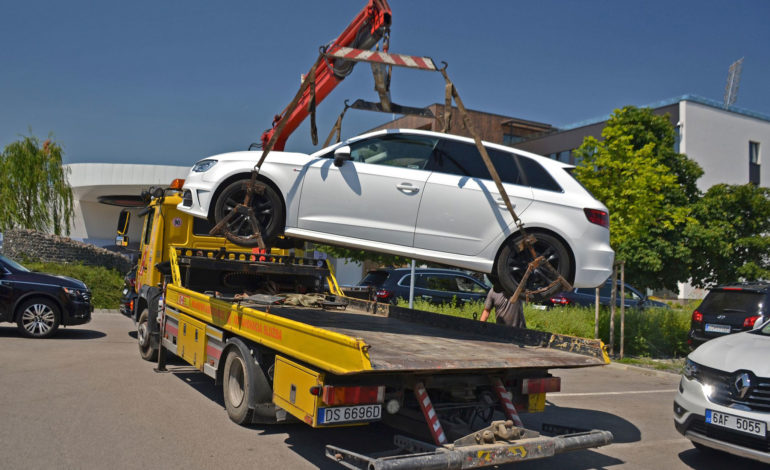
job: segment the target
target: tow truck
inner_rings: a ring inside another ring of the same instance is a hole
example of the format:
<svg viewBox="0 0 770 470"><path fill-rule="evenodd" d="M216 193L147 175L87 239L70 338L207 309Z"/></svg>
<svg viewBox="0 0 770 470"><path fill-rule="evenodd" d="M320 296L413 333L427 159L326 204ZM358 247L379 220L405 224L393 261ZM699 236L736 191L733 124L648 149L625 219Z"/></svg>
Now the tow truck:
<svg viewBox="0 0 770 470"><path fill-rule="evenodd" d="M550 437L525 427L520 414L544 411L546 393L560 391L561 382L548 369L601 366L610 361L600 341L510 327L432 313L343 296L329 262L313 257L289 240L269 251L232 245L225 238L209 236L207 223L177 210L182 182L178 179L167 188L154 188L145 209L136 281L138 297L130 316L136 321L141 358L158 362L158 370L166 370L168 354L177 356L221 385L229 419L239 424L302 422L314 428L364 425L378 420L408 434L395 436L391 455L374 457L327 445L326 456L350 468L469 468L542 458L564 452L610 444L613 434L600 430ZM131 217L124 211L119 220L119 237L124 244Z"/></svg>

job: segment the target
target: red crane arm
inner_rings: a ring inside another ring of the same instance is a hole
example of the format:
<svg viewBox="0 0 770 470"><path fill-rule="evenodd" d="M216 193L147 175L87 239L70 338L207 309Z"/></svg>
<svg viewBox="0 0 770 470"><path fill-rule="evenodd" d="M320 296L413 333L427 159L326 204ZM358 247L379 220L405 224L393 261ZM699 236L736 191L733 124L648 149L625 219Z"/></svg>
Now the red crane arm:
<svg viewBox="0 0 770 470"><path fill-rule="evenodd" d="M351 47L359 49L371 49L389 28L391 23L391 10L386 0L369 0L368 3L340 35L325 49L328 54L342 47ZM312 91L310 87L306 87L297 105L291 109L284 109L281 114L276 116L273 122L272 128L264 132L261 138L264 149L277 131L278 122L283 119L286 113L290 113L280 133L275 139L274 150L283 150L287 139L309 114L309 107ZM315 69L315 96L316 104L320 103L352 70L354 62L346 60L323 58Z"/></svg>

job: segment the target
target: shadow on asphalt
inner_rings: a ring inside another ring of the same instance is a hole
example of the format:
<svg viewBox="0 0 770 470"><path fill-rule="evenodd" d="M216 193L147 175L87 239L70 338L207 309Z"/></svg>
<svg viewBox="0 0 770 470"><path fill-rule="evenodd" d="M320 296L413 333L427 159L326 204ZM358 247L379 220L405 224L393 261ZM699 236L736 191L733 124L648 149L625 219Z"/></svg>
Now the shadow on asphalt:
<svg viewBox="0 0 770 470"><path fill-rule="evenodd" d="M576 431L597 429L611 431L614 438L612 443L633 443L641 440L641 432L637 427L627 420L611 413L588 409L560 407L548 402L545 411L541 413L521 414L525 426L533 430L547 434L548 425L572 428Z"/></svg>
<svg viewBox="0 0 770 470"><path fill-rule="evenodd" d="M700 470L721 469L732 468L744 470L755 470L766 469L769 467L762 463L714 450L707 449L701 450L694 448L677 454L684 464L693 469Z"/></svg>
<svg viewBox="0 0 770 470"><path fill-rule="evenodd" d="M89 340L103 338L107 336L106 333L100 331L77 328L66 328L60 327L56 333L52 337L44 339L45 341L64 340ZM0 338L9 337L27 338L20 333L16 327L9 327L0 327ZM28 338L33 341L36 339Z"/></svg>

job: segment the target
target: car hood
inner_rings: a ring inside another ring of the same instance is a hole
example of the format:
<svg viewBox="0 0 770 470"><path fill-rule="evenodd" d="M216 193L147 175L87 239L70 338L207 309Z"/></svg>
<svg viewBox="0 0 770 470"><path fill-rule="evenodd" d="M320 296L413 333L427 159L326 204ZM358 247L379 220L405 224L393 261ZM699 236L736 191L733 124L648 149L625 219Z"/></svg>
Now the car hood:
<svg viewBox="0 0 770 470"><path fill-rule="evenodd" d="M728 372L732 372L743 369L750 370L760 377L770 377L770 362L766 361L770 354L770 336L746 332L742 332L710 340L699 347L688 356L691 360L703 366Z"/></svg>
<svg viewBox="0 0 770 470"><path fill-rule="evenodd" d="M31 272L27 273L20 273L15 276L16 280L20 281L38 283L49 284L63 287L83 289L87 288L85 284L81 281L70 277L36 272Z"/></svg>
<svg viewBox="0 0 770 470"><path fill-rule="evenodd" d="M262 154L261 150L257 151L241 151L219 154L208 157L202 160L215 160L219 162L240 161L258 161ZM308 158L307 154L295 152L271 151L268 155L267 160L272 161L283 161L288 158L300 156L301 157Z"/></svg>

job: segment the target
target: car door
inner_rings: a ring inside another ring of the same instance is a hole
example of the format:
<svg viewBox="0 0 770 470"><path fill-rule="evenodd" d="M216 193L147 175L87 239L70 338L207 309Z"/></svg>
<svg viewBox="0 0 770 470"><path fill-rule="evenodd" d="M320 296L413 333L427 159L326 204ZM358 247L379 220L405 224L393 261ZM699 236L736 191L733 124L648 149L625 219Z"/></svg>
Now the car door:
<svg viewBox="0 0 770 470"><path fill-rule="evenodd" d="M428 179L420 206L415 234L415 247L473 256L481 252L491 241L512 224L513 220L475 145L470 143L448 139L441 139L430 165L433 171ZM489 154L500 176L511 203L519 217L533 201L532 188L521 183L521 172L514 154L488 149Z"/></svg>
<svg viewBox="0 0 770 470"><path fill-rule="evenodd" d="M11 272L0 261L0 321L8 321L12 320L11 315L11 311L13 307L14 294L12 276Z"/></svg>
<svg viewBox="0 0 770 470"><path fill-rule="evenodd" d="M303 180L298 213L298 228L334 235L409 247L413 246L415 225L424 187L430 173L426 168L438 138L406 134L384 134L379 136L350 143L351 159L337 168L333 163L333 153L311 163Z"/></svg>

